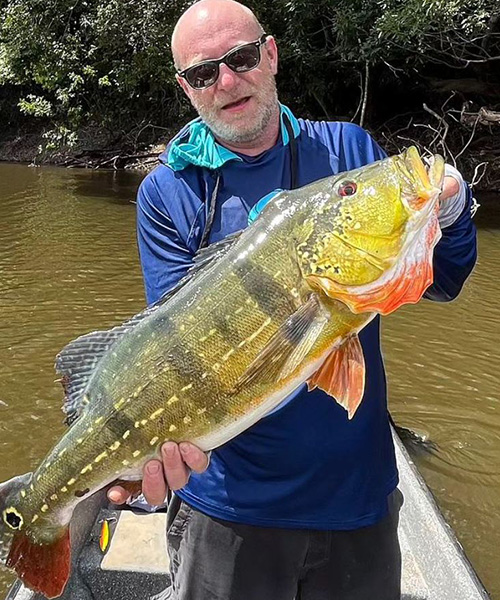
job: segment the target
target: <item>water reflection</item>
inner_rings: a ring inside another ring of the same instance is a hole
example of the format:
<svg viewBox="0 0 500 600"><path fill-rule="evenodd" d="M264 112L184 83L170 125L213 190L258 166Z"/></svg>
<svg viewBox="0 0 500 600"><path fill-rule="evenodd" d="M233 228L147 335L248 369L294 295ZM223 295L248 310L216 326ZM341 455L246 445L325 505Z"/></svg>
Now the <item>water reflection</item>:
<svg viewBox="0 0 500 600"><path fill-rule="evenodd" d="M62 432L61 388L55 381L53 364L56 353L71 339L90 330L114 326L139 310L144 302L135 239L135 206L131 203L141 176L133 173L66 170L0 164L0 457L0 481L33 469ZM398 423L426 434L437 446L437 452L417 456L419 466L492 595L500 600L500 576L498 569L500 536L500 360L496 351L500 320L498 271L500 264L500 200L485 200L477 218L480 230L480 263L459 300L446 306L426 302L407 308L384 320L384 350L388 369L392 412ZM10 580L2 571L0 575L0 596Z"/></svg>

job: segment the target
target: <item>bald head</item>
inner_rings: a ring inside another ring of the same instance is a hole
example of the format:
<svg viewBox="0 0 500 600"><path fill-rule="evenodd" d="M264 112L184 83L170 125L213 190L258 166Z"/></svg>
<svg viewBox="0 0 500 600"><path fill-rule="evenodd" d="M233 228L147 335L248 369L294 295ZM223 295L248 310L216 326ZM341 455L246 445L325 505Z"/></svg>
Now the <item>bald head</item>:
<svg viewBox="0 0 500 600"><path fill-rule="evenodd" d="M230 149L236 149L244 153L255 155L271 147L279 136L280 112L275 79L278 63L278 50L274 39L271 35L263 37L264 31L251 10L234 0L200 0L183 13L175 27L172 38L172 52L177 70L182 71L195 66L194 75L201 72L200 81L205 82L204 73L211 73L212 81L201 86L192 85L186 75L177 74L176 79L203 121L210 129L216 138ZM245 53L252 52L255 57L240 68L234 66L234 60L241 60ZM232 52L232 63L219 60L230 52L244 46L251 46L252 50ZM210 65L199 65L216 61Z"/></svg>
<svg viewBox="0 0 500 600"><path fill-rule="evenodd" d="M200 0L187 9L181 16L176 25L173 32L171 46L175 65L177 69L183 69L205 56L209 56L214 41L222 35L234 46L241 42L258 39L263 34L263 29L252 11L235 0ZM214 59L218 55L212 55Z"/></svg>

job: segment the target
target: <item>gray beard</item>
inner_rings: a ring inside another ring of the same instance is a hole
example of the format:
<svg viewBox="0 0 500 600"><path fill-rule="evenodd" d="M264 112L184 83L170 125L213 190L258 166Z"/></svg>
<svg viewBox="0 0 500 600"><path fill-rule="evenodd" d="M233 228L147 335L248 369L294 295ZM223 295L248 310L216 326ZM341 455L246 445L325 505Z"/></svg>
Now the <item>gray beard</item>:
<svg viewBox="0 0 500 600"><path fill-rule="evenodd" d="M276 87L273 80L271 89L269 89L269 101L261 108L260 117L253 127L242 130L234 126L221 123L217 118L212 115L212 111L196 107L200 116L205 123L216 137L223 142L234 143L247 143L252 142L258 138L267 127L275 114L276 108L278 105L278 99Z"/></svg>

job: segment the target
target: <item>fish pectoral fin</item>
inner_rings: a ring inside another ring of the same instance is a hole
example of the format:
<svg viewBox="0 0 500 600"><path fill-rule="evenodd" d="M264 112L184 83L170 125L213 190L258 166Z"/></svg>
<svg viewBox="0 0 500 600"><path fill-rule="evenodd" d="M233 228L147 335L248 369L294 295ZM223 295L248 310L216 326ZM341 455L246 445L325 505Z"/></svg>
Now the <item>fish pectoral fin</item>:
<svg viewBox="0 0 500 600"><path fill-rule="evenodd" d="M285 379L294 372L301 363L314 344L328 320L328 314L314 293L297 311L282 324L263 349L238 380L233 389L235 393L247 385L254 382L258 379L264 381L273 381Z"/></svg>
<svg viewBox="0 0 500 600"><path fill-rule="evenodd" d="M347 410L349 420L353 417L362 399L365 386L365 362L361 344L357 335L348 338L341 346L331 352L318 370L307 382L309 391L317 387L333 397L341 406Z"/></svg>
<svg viewBox="0 0 500 600"><path fill-rule="evenodd" d="M69 525L60 530L59 534L51 544L43 544L35 543L25 531L17 532L12 540L11 549L6 564L8 568L13 568L25 585L35 591L41 593L48 598L56 598L62 594L70 575L71 555Z"/></svg>

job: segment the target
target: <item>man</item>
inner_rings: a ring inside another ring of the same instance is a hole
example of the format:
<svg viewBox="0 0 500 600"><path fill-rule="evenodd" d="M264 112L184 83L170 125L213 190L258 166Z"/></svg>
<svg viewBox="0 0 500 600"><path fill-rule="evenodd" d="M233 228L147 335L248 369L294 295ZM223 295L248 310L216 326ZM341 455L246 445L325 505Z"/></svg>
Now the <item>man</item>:
<svg viewBox="0 0 500 600"><path fill-rule="evenodd" d="M329 600L395 600L400 597L400 554L396 532L400 499L397 490L397 474L387 410L385 376L379 341L380 322L378 317L360 333L367 368L366 393L354 420L348 422L346 413L320 390L308 393L303 387L256 425L212 453L210 464L205 454L190 444L164 444L161 460L149 461L144 470L143 491L150 504L162 504L168 487L177 492L169 509L168 539L173 581L169 596L178 600ZM178 81L200 116L181 131L161 158L162 164L143 181L138 194L138 239L148 301L157 300L186 273L199 246L217 241L247 225L249 213L258 200L278 188L300 187L320 178L381 159L386 156L366 132L353 124L300 121L278 102L275 83L279 55L273 37L266 35L252 12L234 0L202 0L189 8L178 21L171 41ZM456 171L445 180L440 218L444 236L435 251L435 281L426 295L433 300L449 300L457 296L475 261L475 233L470 217L470 192ZM108 493L115 503L126 500L126 491L115 487Z"/></svg>

